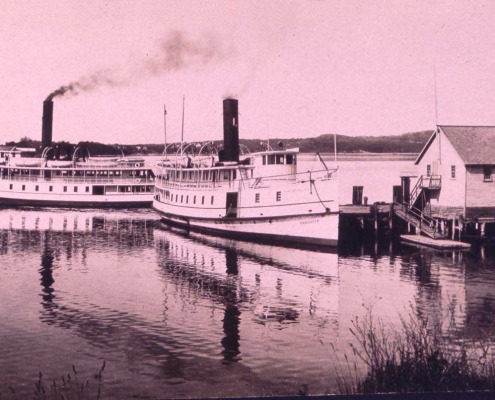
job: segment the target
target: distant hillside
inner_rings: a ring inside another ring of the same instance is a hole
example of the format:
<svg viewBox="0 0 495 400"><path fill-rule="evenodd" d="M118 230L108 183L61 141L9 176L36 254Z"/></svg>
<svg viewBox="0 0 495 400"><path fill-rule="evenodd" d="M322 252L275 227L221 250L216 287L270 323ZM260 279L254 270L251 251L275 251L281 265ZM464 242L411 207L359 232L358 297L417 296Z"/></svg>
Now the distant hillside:
<svg viewBox="0 0 495 400"><path fill-rule="evenodd" d="M353 137L341 135L337 135L337 153L419 153L431 135L434 131L423 131L393 136L361 136ZM150 144L130 145L116 144L112 145L95 142L80 142L76 144L65 142L56 142L54 146L58 145L63 153L70 152L69 148L79 146L88 148L91 155L111 155L161 154L163 150L163 144ZM326 134L311 138L270 139L271 147L276 148L281 141L285 148L299 147L301 152L334 153L334 134ZM241 144L247 147L251 152L263 150L267 139L240 139ZM7 146L29 147L40 148L40 142L27 138L23 138L18 142L6 142ZM214 144L221 147L223 141L217 140Z"/></svg>
<svg viewBox="0 0 495 400"><path fill-rule="evenodd" d="M361 152L382 153L419 153L434 131L423 131L421 132L408 133L396 136L364 136L353 137L341 135L337 135L337 151L340 153L357 153ZM334 151L334 134L327 134L312 138L292 139L270 139L270 146L276 147L279 141L283 143L284 147L299 147L301 152L316 152L325 153ZM241 143L245 145L252 151L261 150L260 140L241 140Z"/></svg>

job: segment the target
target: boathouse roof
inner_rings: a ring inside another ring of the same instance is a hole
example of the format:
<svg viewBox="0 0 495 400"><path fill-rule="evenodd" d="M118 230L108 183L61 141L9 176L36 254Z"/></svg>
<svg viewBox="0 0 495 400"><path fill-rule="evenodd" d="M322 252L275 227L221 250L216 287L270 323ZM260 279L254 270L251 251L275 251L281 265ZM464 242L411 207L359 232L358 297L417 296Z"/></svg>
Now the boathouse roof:
<svg viewBox="0 0 495 400"><path fill-rule="evenodd" d="M441 125L440 128L452 145L466 166L467 165L484 165L491 164L495 165L495 126L455 126ZM418 164L436 137L435 132L430 138L414 163Z"/></svg>

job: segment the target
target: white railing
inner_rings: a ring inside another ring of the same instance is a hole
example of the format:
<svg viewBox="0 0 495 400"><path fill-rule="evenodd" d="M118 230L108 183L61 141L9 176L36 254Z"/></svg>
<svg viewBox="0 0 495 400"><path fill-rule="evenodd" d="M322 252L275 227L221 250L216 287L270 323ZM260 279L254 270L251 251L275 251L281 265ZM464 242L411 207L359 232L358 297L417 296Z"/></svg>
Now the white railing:
<svg viewBox="0 0 495 400"><path fill-rule="evenodd" d="M337 179L337 169L331 170L322 170L301 172L296 174L275 175L260 177L246 178L240 169L236 171L240 172L235 180L220 180L215 181L211 180L207 181L203 180L177 180L167 179L161 175L156 178L156 183L162 188L186 189L190 188L194 189L198 188L207 189L230 188L235 188L258 187L272 184L276 182L284 181L288 183L301 183L316 180L333 180Z"/></svg>
<svg viewBox="0 0 495 400"><path fill-rule="evenodd" d="M134 184L144 184L153 185L156 181L152 178L137 177L133 178L104 178L100 177L96 178L86 177L54 177L32 176L27 176L8 175L0 177L1 179L11 181L34 182L50 182L57 183L57 182L70 184L81 183L96 184L94 183L105 184L123 184L127 185Z"/></svg>

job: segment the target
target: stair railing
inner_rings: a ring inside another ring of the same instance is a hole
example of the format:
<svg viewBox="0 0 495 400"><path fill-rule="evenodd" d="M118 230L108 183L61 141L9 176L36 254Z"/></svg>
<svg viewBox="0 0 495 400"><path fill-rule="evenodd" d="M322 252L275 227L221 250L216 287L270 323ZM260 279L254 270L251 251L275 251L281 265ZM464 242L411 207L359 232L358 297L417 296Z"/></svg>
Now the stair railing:
<svg viewBox="0 0 495 400"><path fill-rule="evenodd" d="M421 175L413 188L410 193L410 198L409 200L411 205L413 205L419 196L423 187L423 175Z"/></svg>

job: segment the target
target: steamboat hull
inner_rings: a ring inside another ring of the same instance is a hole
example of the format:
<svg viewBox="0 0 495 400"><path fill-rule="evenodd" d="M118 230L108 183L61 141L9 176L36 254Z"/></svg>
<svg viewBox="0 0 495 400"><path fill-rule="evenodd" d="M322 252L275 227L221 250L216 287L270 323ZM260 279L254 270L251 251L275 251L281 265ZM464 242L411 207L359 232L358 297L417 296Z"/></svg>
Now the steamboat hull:
<svg viewBox="0 0 495 400"><path fill-rule="evenodd" d="M179 227L188 230L230 238L256 242L313 246L336 246L338 242L338 229L339 213L331 212L300 215L270 217L262 218L224 218L212 219L192 218L166 213L155 207L156 211L161 215L161 221L167 225Z"/></svg>
<svg viewBox="0 0 495 400"><path fill-rule="evenodd" d="M45 199L9 198L0 197L0 207L24 206L35 207L51 207L74 208L149 208L152 204L152 200L129 200L117 201L112 199L92 200L63 200L53 199L55 200Z"/></svg>

